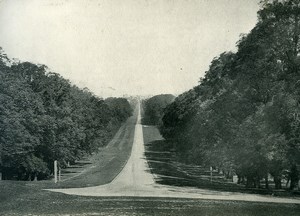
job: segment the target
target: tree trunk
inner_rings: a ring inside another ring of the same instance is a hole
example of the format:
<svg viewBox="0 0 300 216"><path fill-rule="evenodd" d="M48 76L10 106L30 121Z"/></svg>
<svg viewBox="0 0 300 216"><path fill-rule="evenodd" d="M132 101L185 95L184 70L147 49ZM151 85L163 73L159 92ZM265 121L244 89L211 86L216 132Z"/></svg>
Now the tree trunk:
<svg viewBox="0 0 300 216"><path fill-rule="evenodd" d="M260 177L258 176L254 179L256 180L256 184L257 188L261 188Z"/></svg>
<svg viewBox="0 0 300 216"><path fill-rule="evenodd" d="M31 172L28 177L28 181L31 181L32 175L31 177Z"/></svg>
<svg viewBox="0 0 300 216"><path fill-rule="evenodd" d="M291 168L290 179L291 183L290 181L290 190L292 190L296 187L297 187L299 179L299 173L297 169L297 167L294 163Z"/></svg>
<svg viewBox="0 0 300 216"><path fill-rule="evenodd" d="M238 175L238 180L237 184L244 184L245 183L245 179L244 176Z"/></svg>
<svg viewBox="0 0 300 216"><path fill-rule="evenodd" d="M281 180L282 179L278 176L274 176L275 189L282 189Z"/></svg>
<svg viewBox="0 0 300 216"><path fill-rule="evenodd" d="M246 177L246 186L247 188L251 188L256 187L254 179L251 177Z"/></svg>
<svg viewBox="0 0 300 216"><path fill-rule="evenodd" d="M268 175L269 174L266 174L265 179L265 188L268 189L269 189L269 185L268 180L269 182Z"/></svg>
<svg viewBox="0 0 300 216"><path fill-rule="evenodd" d="M288 188L289 187L290 179L289 177L286 183L286 188Z"/></svg>

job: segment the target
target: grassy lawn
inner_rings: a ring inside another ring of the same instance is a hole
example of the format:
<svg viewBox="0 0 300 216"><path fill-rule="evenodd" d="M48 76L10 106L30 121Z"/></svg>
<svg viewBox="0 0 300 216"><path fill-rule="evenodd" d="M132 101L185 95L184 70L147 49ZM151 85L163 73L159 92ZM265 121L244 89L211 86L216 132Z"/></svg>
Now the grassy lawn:
<svg viewBox="0 0 300 216"><path fill-rule="evenodd" d="M188 165L177 161L175 153L172 150L172 145L164 140L155 126L143 126L143 133L146 151L145 153L151 172L154 173L157 178L155 178L156 183L167 185L180 186L186 186L223 191L257 194L271 194L275 196L287 197L291 197L295 196L299 197L300 193L296 191L295 192L291 192L283 190L249 189L243 185L239 185L228 181L221 175L217 171L213 172L212 180L211 182L209 168L193 165Z"/></svg>
<svg viewBox="0 0 300 216"><path fill-rule="evenodd" d="M40 190L35 184L30 184L22 182L2 181L0 184L0 215L16 215L20 216L27 215L204 215L208 216L225 215L240 215L263 216L267 215L282 216L294 216L299 215L300 209L300 205L290 204L256 203L252 202L222 201L214 200L175 199L151 198L137 198L113 197L109 198L99 197L84 197L67 195Z"/></svg>

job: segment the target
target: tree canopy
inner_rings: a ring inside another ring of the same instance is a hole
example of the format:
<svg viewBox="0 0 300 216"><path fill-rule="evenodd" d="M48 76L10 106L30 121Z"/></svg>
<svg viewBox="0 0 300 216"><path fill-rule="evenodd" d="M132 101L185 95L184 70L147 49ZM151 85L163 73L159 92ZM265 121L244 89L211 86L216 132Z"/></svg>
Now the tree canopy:
<svg viewBox="0 0 300 216"><path fill-rule="evenodd" d="M143 113L143 118L142 122L143 124L154 125L158 125L160 124L164 109L169 104L174 100L175 96L174 96L170 94L163 94L161 95L157 95L147 99L143 101L142 105L144 114Z"/></svg>
<svg viewBox="0 0 300 216"><path fill-rule="evenodd" d="M47 67L43 65L38 65L28 62L11 62L0 48L0 166L0 170L4 179L12 179L29 180L34 178L43 179L48 177L53 171L53 161L58 160L60 166L63 167L69 162L73 162L85 155L96 151L102 146L106 145L121 124L132 114L132 110L127 100L118 98L112 98L104 100L94 95L86 89L82 90L72 84L58 74L49 71Z"/></svg>
<svg viewBox="0 0 300 216"><path fill-rule="evenodd" d="M227 52L223 53L212 61L209 69L200 81L199 85L177 97L165 110L162 119L162 125L160 129L164 137L176 143L176 150L182 157L187 162L216 167L235 173L242 179L246 178L246 185L250 187L259 187L260 180L265 179L268 183L268 173L273 176L277 188L281 188L281 180L286 173L291 182L291 189L295 187L299 179L300 151L300 105L300 70L300 45L299 40L300 28L299 24L300 12L300 1L286 0L284 1L262 1L262 6L258 14L258 22L248 35L243 35L237 44L238 49L237 53Z"/></svg>

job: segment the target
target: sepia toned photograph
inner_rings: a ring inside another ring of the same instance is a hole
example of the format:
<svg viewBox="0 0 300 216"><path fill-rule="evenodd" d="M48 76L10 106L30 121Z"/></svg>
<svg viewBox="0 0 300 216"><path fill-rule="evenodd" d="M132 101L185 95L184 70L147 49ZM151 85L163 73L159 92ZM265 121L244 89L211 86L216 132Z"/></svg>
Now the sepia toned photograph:
<svg viewBox="0 0 300 216"><path fill-rule="evenodd" d="M300 0L0 0L0 216L213 216L300 216Z"/></svg>

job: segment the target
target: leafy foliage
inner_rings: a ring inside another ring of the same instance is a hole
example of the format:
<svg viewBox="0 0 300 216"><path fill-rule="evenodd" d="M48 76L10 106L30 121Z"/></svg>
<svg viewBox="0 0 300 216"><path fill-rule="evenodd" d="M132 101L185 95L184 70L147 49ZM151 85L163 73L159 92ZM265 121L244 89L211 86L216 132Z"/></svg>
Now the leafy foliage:
<svg viewBox="0 0 300 216"><path fill-rule="evenodd" d="M175 96L174 96L170 94L165 94L161 95L157 95L150 98L146 100L144 100L142 106L143 106L144 116L142 122L143 120L143 124L154 125L158 125L160 124L163 113L164 108L174 100Z"/></svg>
<svg viewBox="0 0 300 216"><path fill-rule="evenodd" d="M55 73L49 72L46 66L42 65L36 65L28 62L16 63L11 63L1 49L0 56L0 170L4 179L12 179L31 180L35 178L43 179L48 177L53 171L53 161L57 159L61 167L66 166L68 162L73 162L84 155L96 151L102 146L106 145L123 122L132 114L132 110L127 100L119 98L112 98L104 100L94 95L86 89L82 90L72 84L67 80Z"/></svg>
<svg viewBox="0 0 300 216"><path fill-rule="evenodd" d="M281 179L288 173L287 178L291 180L291 190L295 187L299 179L300 149L299 113L300 109L299 87L300 73L299 69L300 65L299 41L300 27L299 23L300 13L300 2L292 0L275 1L262 1L262 7L258 13L259 21L248 35L244 35L237 44L238 48L237 53L225 52L213 60L205 76L195 88L177 97L174 102L165 109L160 129L164 137L176 143L175 148L186 162L216 167L228 173L236 173L242 182L245 178L247 187L260 187L260 180L265 179L268 188L268 174L273 175L276 188L281 188Z"/></svg>

